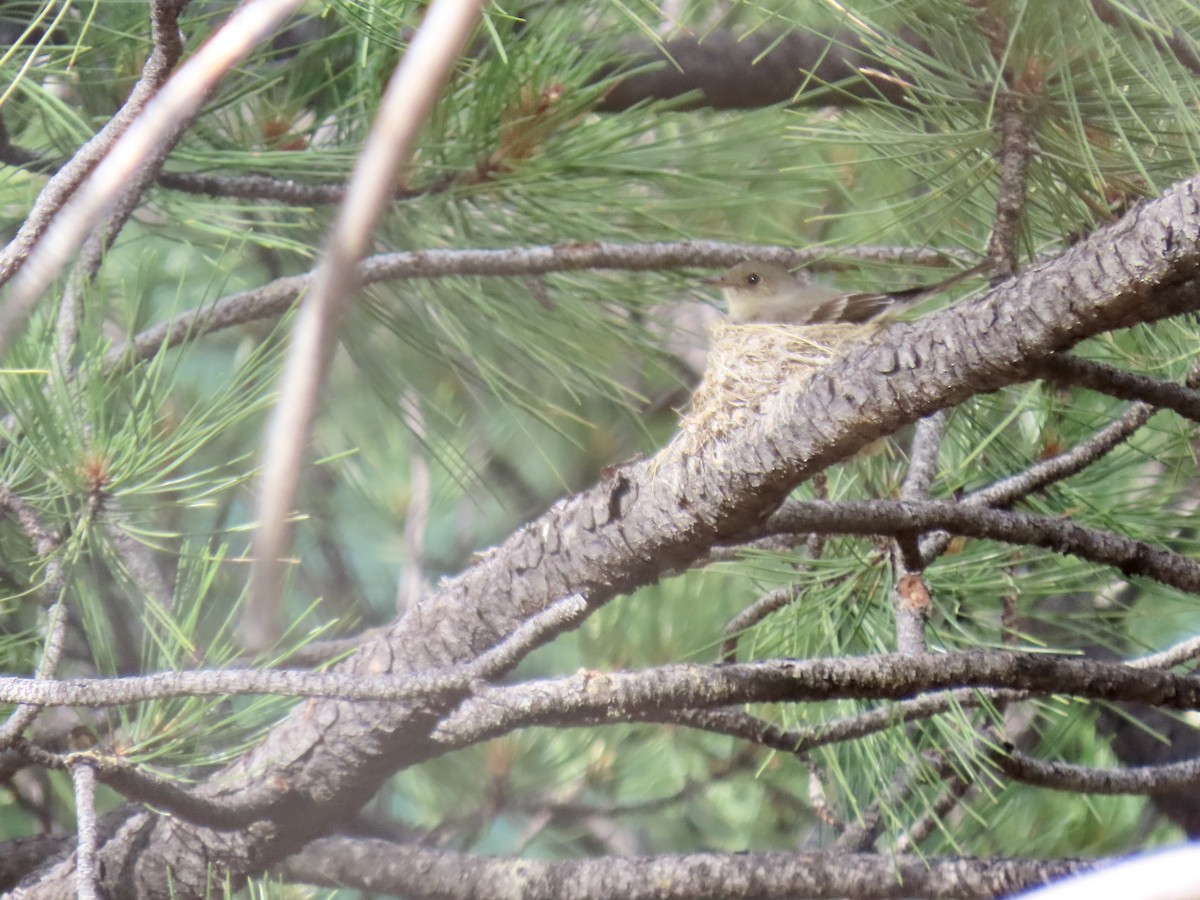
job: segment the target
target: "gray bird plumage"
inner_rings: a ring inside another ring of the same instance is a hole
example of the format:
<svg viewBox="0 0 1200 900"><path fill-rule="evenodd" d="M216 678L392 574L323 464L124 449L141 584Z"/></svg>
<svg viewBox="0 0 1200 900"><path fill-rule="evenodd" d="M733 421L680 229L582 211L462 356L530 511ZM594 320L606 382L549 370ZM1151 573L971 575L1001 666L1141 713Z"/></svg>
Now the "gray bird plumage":
<svg viewBox="0 0 1200 900"><path fill-rule="evenodd" d="M761 260L747 260L731 268L720 277L705 282L722 289L730 320L736 323L768 323L798 325L810 325L832 323L863 323L915 302L949 282L888 293L851 293L799 282L788 269L777 263Z"/></svg>

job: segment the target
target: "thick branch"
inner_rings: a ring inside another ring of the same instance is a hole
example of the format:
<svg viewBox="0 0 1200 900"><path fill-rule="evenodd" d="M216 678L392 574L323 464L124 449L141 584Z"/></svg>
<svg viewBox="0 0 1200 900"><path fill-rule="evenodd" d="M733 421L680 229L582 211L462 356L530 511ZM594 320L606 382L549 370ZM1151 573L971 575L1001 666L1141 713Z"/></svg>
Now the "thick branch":
<svg viewBox="0 0 1200 900"><path fill-rule="evenodd" d="M624 900L681 900L719 896L729 898L883 898L920 896L967 898L1000 896L1087 869L1088 863L1074 860L972 860L831 853L701 854L556 862L491 858L406 846L382 841L329 838L313 842L281 867L284 877L305 883L399 894L416 898L494 898L502 884L504 895L558 900L620 898Z"/></svg>
<svg viewBox="0 0 1200 900"><path fill-rule="evenodd" d="M565 500L511 536L467 572L446 582L377 640L339 668L356 675L437 669L472 659L559 597L579 591L592 607L694 562L716 544L749 533L796 484L875 439L946 406L1027 378L1037 362L1097 333L1197 309L1200 299L1192 276L1200 265L1200 179L1191 179L1075 245L1060 257L1038 265L982 298L910 323L897 324L845 352L802 382L784 384L752 420L689 457L675 444L654 459L611 471L593 488ZM292 815L242 831L220 832L147 817L129 823L99 854L110 878L121 879L134 867L138 883L158 883L166 866L202 873L215 863L233 875L256 870L300 848L335 819L361 806L393 772L441 752L431 733L446 710L435 703L357 704L327 701L304 704L215 780L230 798L270 784L312 806L312 815ZM1144 702L1172 701L1168 691ZM1164 673L1136 673L1160 680Z"/></svg>

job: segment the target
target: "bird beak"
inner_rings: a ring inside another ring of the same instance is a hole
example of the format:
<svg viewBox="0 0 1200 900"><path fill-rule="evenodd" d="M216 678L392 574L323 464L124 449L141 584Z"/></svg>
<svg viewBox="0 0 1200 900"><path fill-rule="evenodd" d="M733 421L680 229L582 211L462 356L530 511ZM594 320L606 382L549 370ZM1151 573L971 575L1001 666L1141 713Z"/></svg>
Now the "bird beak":
<svg viewBox="0 0 1200 900"><path fill-rule="evenodd" d="M707 286L718 287L730 287L729 283L722 278L709 278L701 279L700 283Z"/></svg>

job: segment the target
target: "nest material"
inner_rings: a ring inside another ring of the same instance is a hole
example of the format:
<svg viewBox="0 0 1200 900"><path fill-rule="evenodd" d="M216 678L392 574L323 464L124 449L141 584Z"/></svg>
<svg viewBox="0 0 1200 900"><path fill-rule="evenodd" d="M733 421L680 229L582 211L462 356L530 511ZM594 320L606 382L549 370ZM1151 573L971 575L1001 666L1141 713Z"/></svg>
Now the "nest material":
<svg viewBox="0 0 1200 900"><path fill-rule="evenodd" d="M736 324L721 320L711 327L708 357L703 379L691 398L690 408L682 417L679 436L684 454L694 454L711 441L721 439L759 415L769 398L774 397L785 383L802 382L835 355L842 346L863 336L870 326L841 323L799 326L771 324Z"/></svg>

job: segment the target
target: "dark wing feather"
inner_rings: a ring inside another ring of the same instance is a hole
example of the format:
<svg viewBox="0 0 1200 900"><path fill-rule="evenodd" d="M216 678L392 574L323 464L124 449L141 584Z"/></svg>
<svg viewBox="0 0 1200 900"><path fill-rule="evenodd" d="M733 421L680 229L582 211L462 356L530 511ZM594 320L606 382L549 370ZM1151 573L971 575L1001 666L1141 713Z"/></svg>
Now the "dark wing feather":
<svg viewBox="0 0 1200 900"><path fill-rule="evenodd" d="M850 323L861 323L871 320L885 311L893 302L889 295L876 293L860 293L835 297L811 308L806 324L819 324L839 322Z"/></svg>

